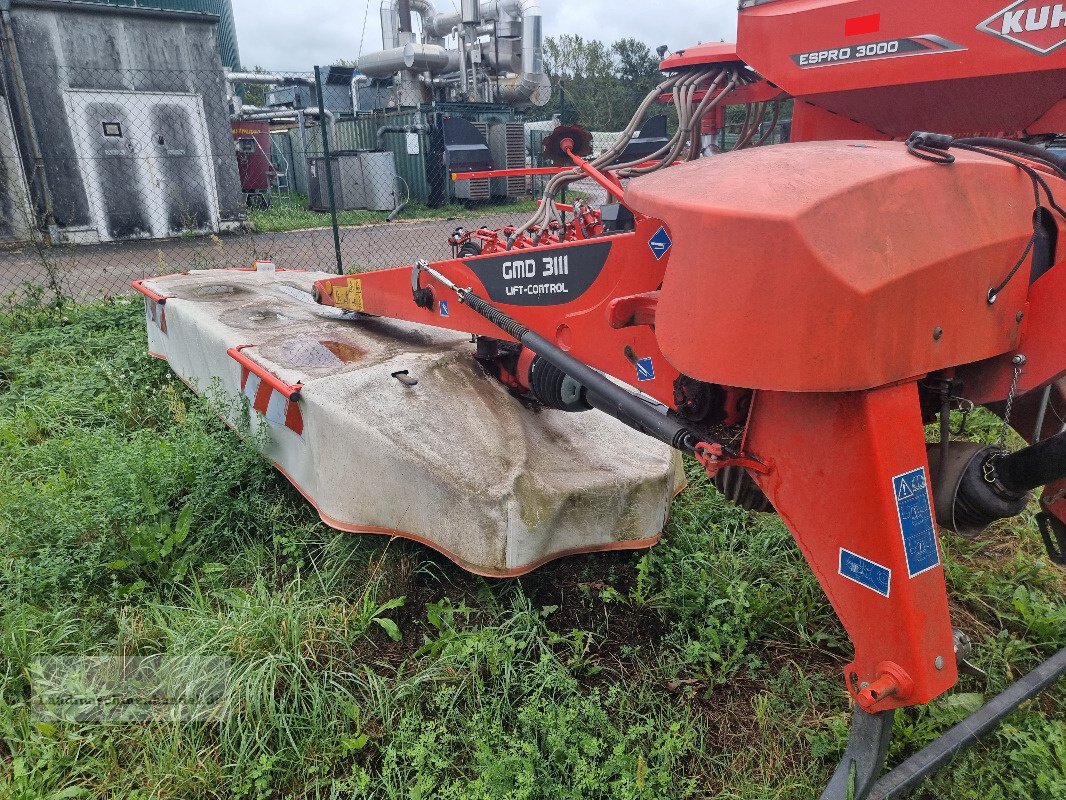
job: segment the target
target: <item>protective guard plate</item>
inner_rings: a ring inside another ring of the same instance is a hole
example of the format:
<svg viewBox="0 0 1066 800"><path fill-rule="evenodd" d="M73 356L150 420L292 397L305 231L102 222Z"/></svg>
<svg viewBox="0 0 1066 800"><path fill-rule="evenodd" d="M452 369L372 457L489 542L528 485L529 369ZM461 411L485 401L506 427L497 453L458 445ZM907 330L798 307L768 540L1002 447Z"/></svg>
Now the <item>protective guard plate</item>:
<svg viewBox="0 0 1066 800"><path fill-rule="evenodd" d="M416 539L437 549L468 570L490 576L520 575L551 559L576 552L647 547L657 542L671 501L683 482L679 458L668 448L638 434L605 415L529 410L475 366L468 336L411 324L364 317L355 319L313 303L309 294L314 281L329 277L323 273L279 272L273 277L237 270L220 270L147 280L143 288L166 298L164 325L158 304L147 302L150 352L166 360L181 378L201 392L216 381L228 395L256 397L255 382L226 351L236 346L254 345L240 352L288 385L301 384L298 426L282 397L257 395L267 415L250 415L264 453L316 507L326 524L345 531L386 533ZM419 383L412 388L392 375L404 371Z"/></svg>

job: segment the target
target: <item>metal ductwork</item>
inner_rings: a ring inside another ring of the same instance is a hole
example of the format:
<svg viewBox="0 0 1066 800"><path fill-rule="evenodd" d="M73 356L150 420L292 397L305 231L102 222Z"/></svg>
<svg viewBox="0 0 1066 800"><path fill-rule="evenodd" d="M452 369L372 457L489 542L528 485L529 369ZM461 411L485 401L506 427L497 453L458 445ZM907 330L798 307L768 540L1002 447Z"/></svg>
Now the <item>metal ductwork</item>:
<svg viewBox="0 0 1066 800"><path fill-rule="evenodd" d="M314 81L308 78L293 77L275 73L255 72L240 72L226 71L226 81L232 84L236 83L270 85L289 83L301 83L309 85Z"/></svg>
<svg viewBox="0 0 1066 800"><path fill-rule="evenodd" d="M515 59L487 60L500 72L507 71L498 81L500 92L498 100L516 105L545 105L550 100L551 88L544 67L543 45L544 41L543 22L540 0L488 0L479 4L476 0L463 0L456 11L438 14L431 0L406 0L410 10L421 17L425 44L414 43L413 34L401 29L408 27L400 17L400 0L382 0L380 8L384 51L360 58L360 70L373 77L384 78L399 72L429 72L436 76L464 73L463 87L468 89L466 50L477 45L473 40L477 35L499 35L501 40L518 41L516 25L521 24L521 55ZM460 51L444 48L446 38L460 31ZM413 54L405 50L410 43L416 48ZM449 54L447 64L441 51Z"/></svg>
<svg viewBox="0 0 1066 800"><path fill-rule="evenodd" d="M363 74L372 78L388 78L400 71L429 72L434 75L453 73L459 70L459 52L450 51L438 45L408 43L403 46L368 54L359 59L358 66Z"/></svg>
<svg viewBox="0 0 1066 800"><path fill-rule="evenodd" d="M472 25L476 27L481 24L482 18L479 0L461 0L462 23L465 25Z"/></svg>
<svg viewBox="0 0 1066 800"><path fill-rule="evenodd" d="M423 23L426 34L439 37L444 37L450 34L453 28L462 27L464 20L464 15L462 11L454 11L423 18ZM503 14L518 16L521 3L517 0L507 0L503 2L495 2L495 0L487 0L480 3L479 14L481 22L496 20Z"/></svg>
<svg viewBox="0 0 1066 800"><path fill-rule="evenodd" d="M536 106L546 105L551 99L551 86L544 67L544 48L543 19L539 0L518 0L512 5L517 5L522 22L522 72L517 78L501 81L501 91L506 102L517 104L528 102Z"/></svg>
<svg viewBox="0 0 1066 800"><path fill-rule="evenodd" d="M405 43L401 41L399 5L398 0L382 0L380 12L383 40L383 49L388 50L400 47ZM428 43L434 43L443 45L443 39L451 32L450 28L442 35L431 35L428 29L431 20L437 16L435 7L430 0L409 0L409 5L412 13L417 13L421 18L425 37ZM440 40L439 42L430 42L431 37Z"/></svg>

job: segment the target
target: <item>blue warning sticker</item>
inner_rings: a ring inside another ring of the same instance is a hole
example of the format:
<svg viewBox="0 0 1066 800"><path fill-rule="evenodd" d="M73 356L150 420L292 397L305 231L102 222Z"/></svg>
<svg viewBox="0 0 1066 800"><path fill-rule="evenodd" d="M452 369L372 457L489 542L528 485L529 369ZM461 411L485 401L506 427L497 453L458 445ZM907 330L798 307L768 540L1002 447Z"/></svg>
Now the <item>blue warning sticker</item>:
<svg viewBox="0 0 1066 800"><path fill-rule="evenodd" d="M861 585L887 598L890 596L891 582L891 569L842 548L840 550L838 571L840 575Z"/></svg>
<svg viewBox="0 0 1066 800"><path fill-rule="evenodd" d="M639 382L643 382L650 381L655 379L655 372L653 359L649 357L641 359L636 362L637 378Z"/></svg>
<svg viewBox="0 0 1066 800"><path fill-rule="evenodd" d="M925 470L921 467L893 478L892 484L905 550L909 577L913 578L939 565L940 561L936 531L931 508Z"/></svg>
<svg viewBox="0 0 1066 800"><path fill-rule="evenodd" d="M445 317L450 317L449 306L448 301L440 301L439 306L440 312L440 316Z"/></svg>
<svg viewBox="0 0 1066 800"><path fill-rule="evenodd" d="M664 227L660 227L659 229L650 240L649 244L654 255L657 260L661 260L668 252L672 247L672 240Z"/></svg>

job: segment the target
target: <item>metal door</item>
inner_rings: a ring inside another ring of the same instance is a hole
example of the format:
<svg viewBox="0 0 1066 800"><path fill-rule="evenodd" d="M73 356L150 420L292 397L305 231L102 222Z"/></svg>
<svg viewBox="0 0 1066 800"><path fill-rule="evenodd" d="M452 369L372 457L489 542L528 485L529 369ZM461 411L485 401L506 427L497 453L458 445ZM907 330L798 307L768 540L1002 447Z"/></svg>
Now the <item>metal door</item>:
<svg viewBox="0 0 1066 800"><path fill-rule="evenodd" d="M218 230L219 211L210 141L201 99L199 95L71 90L65 93L78 157L95 226L102 241L143 238L164 238L192 233L206 233Z"/></svg>

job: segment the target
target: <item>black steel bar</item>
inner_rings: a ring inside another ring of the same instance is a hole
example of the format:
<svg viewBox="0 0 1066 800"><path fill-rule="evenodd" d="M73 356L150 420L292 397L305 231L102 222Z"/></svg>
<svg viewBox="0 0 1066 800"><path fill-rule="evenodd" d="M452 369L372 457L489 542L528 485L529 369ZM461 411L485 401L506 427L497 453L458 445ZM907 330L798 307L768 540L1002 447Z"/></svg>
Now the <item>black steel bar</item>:
<svg viewBox="0 0 1066 800"><path fill-rule="evenodd" d="M643 433L691 455L699 442L699 437L687 427L583 362L570 355L542 336L532 331L497 308L468 290L458 288L448 280L447 285L457 291L463 303L585 387L590 404ZM444 278L434 271L434 277Z"/></svg>
<svg viewBox="0 0 1066 800"><path fill-rule="evenodd" d="M1007 716L1024 703L1048 689L1066 673L1066 648L1041 664L987 703L980 709L953 727L937 740L905 761L879 780L869 796L870 800L892 800L912 790L925 779L951 762L956 755L972 746L981 738L990 732Z"/></svg>
<svg viewBox="0 0 1066 800"><path fill-rule="evenodd" d="M871 790L884 765L891 742L895 710L871 714L856 706L854 711L847 746L835 772L820 796L820 800L863 800Z"/></svg>
<svg viewBox="0 0 1066 800"><path fill-rule="evenodd" d="M327 119L325 110L324 93L321 71L321 67L315 66L314 71L319 110L319 124L324 155L327 186L335 250L337 274L342 275L344 274L333 174L333 165L329 141Z"/></svg>

